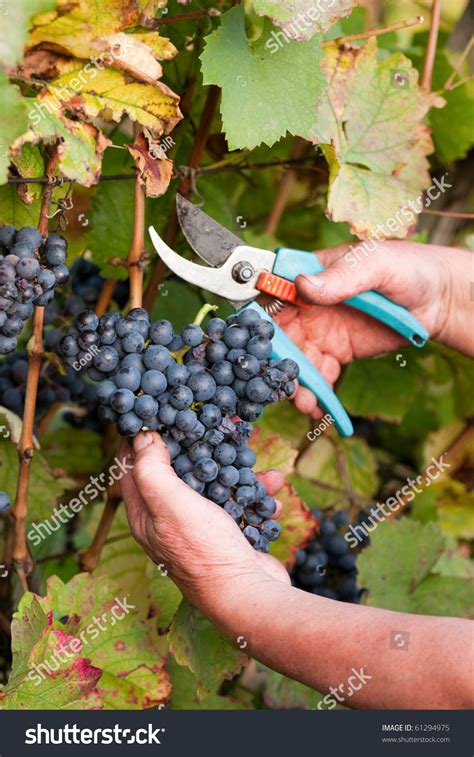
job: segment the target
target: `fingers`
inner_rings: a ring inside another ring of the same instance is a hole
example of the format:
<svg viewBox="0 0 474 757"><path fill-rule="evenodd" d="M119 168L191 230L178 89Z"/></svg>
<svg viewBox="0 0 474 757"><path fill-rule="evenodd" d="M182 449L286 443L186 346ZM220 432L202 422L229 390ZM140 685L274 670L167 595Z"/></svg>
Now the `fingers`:
<svg viewBox="0 0 474 757"><path fill-rule="evenodd" d="M308 389L304 387L300 387L294 399L295 406L299 412L312 418L319 419L322 417L323 413L322 409L317 404L316 396Z"/></svg>
<svg viewBox="0 0 474 757"><path fill-rule="evenodd" d="M273 496L281 489L285 482L284 476L281 472L277 470L271 469L271 470L259 472L257 475L257 479L265 485L267 492L270 496Z"/></svg>
<svg viewBox="0 0 474 757"><path fill-rule="evenodd" d="M399 245L391 243L391 248L387 250L387 244L370 238L362 243L342 246L333 250L322 251L318 255L327 267L321 274L298 276L295 283L300 295L310 302L320 305L333 305L367 290L374 289L390 296L388 289L391 276L398 276L400 271L413 263L411 256L403 253ZM400 256L404 257L401 265Z"/></svg>
<svg viewBox="0 0 474 757"><path fill-rule="evenodd" d="M131 470L127 470L120 482L121 490L125 503L129 519L131 522L135 521L139 513L146 508L146 504L136 486L132 474L133 467ZM123 441L120 448L120 456L134 463L133 453L128 443Z"/></svg>
<svg viewBox="0 0 474 757"><path fill-rule="evenodd" d="M177 476L170 463L169 453L166 445L158 434L150 432L141 432L134 438L133 445L135 455L132 476L134 484L151 512L155 512L159 507L169 503L181 502L179 494L188 499L194 494Z"/></svg>

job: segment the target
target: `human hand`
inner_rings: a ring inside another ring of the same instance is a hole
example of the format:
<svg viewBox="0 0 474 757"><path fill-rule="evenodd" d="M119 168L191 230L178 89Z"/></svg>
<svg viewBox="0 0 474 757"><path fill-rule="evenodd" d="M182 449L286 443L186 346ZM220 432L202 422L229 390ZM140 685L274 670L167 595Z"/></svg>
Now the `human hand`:
<svg viewBox="0 0 474 757"><path fill-rule="evenodd" d="M200 609L208 614L220 614L221 606L233 598L238 606L240 594L244 595L255 582L271 579L289 583L289 577L283 566L273 557L255 551L249 544L232 518L222 508L194 491L179 479L171 466L168 450L158 433L142 432L134 438L133 451L125 442L122 449L123 456L132 457L133 467L120 481L131 532L152 560L158 564L162 563L169 574L185 595ZM276 470L257 475L272 496L280 489L284 482L282 474ZM281 512L281 503L277 504L276 518Z"/></svg>
<svg viewBox="0 0 474 757"><path fill-rule="evenodd" d="M426 327L431 337L462 349L463 345L456 344L453 327L454 311L453 294L466 281L466 266L473 256L461 250L395 241L382 241L367 257L357 261L348 244L332 249L318 251L318 256L327 269L320 274L312 276L302 275L295 280L300 295L317 306L313 309L300 309L289 305L277 318L278 323L315 365L331 386L338 379L343 365L357 359L378 355L408 344L401 336L369 316L343 304L344 300L367 290L373 289L406 308ZM322 414L314 396L307 388L299 387L295 396L295 404L301 412L319 418Z"/></svg>

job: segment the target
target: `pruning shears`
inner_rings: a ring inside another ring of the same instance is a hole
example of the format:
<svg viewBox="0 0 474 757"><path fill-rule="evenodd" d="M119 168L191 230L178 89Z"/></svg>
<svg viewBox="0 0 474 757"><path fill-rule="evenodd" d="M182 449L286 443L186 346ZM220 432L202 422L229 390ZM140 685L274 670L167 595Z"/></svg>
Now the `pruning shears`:
<svg viewBox="0 0 474 757"><path fill-rule="evenodd" d="M350 418L335 394L314 366L272 319L289 303L304 307L313 307L299 298L294 281L299 274L316 275L325 269L316 254L287 248L279 248L274 252L246 245L242 240L179 194L177 200L178 219L184 234L193 251L209 265L203 266L188 260L176 253L166 244L153 227L149 228L150 237L157 253L171 271L184 280L227 299L237 310L252 308L263 318L272 322L275 329L272 357L276 359L291 358L301 367L298 381L315 395L319 403L331 416L339 432L344 436L352 436L353 428ZM344 301L348 305L375 318L403 336L416 347L423 347L430 336L424 326L405 309L374 291L368 291ZM262 306L255 301L262 294L268 295L268 301Z"/></svg>

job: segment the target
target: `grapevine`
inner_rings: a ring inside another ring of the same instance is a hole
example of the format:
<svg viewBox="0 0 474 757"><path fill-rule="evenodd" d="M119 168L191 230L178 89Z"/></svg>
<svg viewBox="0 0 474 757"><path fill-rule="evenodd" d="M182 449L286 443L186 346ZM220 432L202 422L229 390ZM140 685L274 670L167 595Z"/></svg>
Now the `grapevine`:
<svg viewBox="0 0 474 757"><path fill-rule="evenodd" d="M370 607L413 614L472 617L470 582L472 575L472 360L433 341L422 351L401 347L372 359L374 333L359 312L350 330L346 306L328 301L301 314L291 305L257 300L329 383L348 412L356 434L343 439L330 416L299 383L299 364L277 350L274 326L251 305L227 301L212 289L214 270L208 266L210 292L170 271L155 253L147 229L151 225L184 262L200 253L182 232L175 205L178 192L231 233L250 251L317 251L325 267L346 247L355 262L350 284L356 286L378 259L366 249L386 239L390 249L413 242L472 249L472 116L474 91L469 62L473 49L459 5L434 0L406 13L389 3L315 2L317 18L305 0L203 1L195 11L179 0L71 0L18 0L0 7L0 322L0 709L160 709L315 708L325 694L270 668L242 627L232 638L200 613L200 597L181 592L180 557L170 561L161 542L149 550L133 537L150 507L144 500L132 518L124 475L142 458L139 445L159 434L170 456L166 474L186 484L189 502L204 504L230 531L246 558L242 574L275 576L297 600L357 617ZM103 617L118 596L130 596L135 609L88 647L83 642L91 617ZM82 641L75 658L35 682L29 675L45 665L63 637ZM214 528L202 539L206 590L215 591L208 573ZM450 466L432 483L426 468L444 458Z"/></svg>

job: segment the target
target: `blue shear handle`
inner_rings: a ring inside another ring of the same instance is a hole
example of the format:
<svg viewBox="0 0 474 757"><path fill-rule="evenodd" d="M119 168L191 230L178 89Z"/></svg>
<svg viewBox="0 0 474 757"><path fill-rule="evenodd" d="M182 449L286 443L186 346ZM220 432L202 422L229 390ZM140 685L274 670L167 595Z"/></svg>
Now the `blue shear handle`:
<svg viewBox="0 0 474 757"><path fill-rule="evenodd" d="M404 308L396 304L382 295L373 291L367 291L344 301L347 305L366 313L383 323L406 338L417 347L423 347L430 336L422 324ZM304 274L314 275L326 270L315 254L281 247L276 253L276 261L272 272L293 282L299 274Z"/></svg>
<svg viewBox="0 0 474 757"><path fill-rule="evenodd" d="M353 430L351 420L335 394L314 366L266 312L255 301L246 306L242 310L251 308L257 311L261 318L271 322L275 329L275 335L273 339L273 351L271 357L277 360L281 360L285 358L291 358L300 366L299 383L308 388L316 397L318 401L330 415L338 430L343 436L352 436Z"/></svg>

